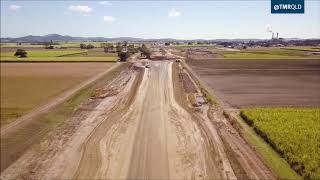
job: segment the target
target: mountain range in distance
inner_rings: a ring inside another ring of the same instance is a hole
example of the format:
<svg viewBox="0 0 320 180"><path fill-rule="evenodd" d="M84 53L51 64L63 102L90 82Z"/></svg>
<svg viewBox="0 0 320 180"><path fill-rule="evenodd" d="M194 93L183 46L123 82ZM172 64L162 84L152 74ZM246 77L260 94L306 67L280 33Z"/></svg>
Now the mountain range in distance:
<svg viewBox="0 0 320 180"><path fill-rule="evenodd" d="M40 42L61 41L75 41L73 42L85 41L94 42L92 41L101 42L118 42L125 41L129 42L150 41L186 41L184 42L193 41L223 41L225 42L240 41L244 42L249 41L256 41L267 40L265 39L215 39L211 40L201 39L185 40L169 38L153 39L136 38L132 37L118 37L114 38L98 37L75 37L66 35L52 34L47 34L49 35L39 36L35 36L31 35L15 38L9 38L11 37L5 38L1 38L1 42L26 42L33 43ZM289 39L285 39L288 40L300 40L297 38L291 38Z"/></svg>
<svg viewBox="0 0 320 180"><path fill-rule="evenodd" d="M66 35L52 34L47 34L49 35L39 36L35 36L31 35L15 38L9 38L11 37L5 38L1 38L1 42L41 42L60 41L104 41L136 41L143 40L139 38L123 37L114 38L96 37L75 37Z"/></svg>

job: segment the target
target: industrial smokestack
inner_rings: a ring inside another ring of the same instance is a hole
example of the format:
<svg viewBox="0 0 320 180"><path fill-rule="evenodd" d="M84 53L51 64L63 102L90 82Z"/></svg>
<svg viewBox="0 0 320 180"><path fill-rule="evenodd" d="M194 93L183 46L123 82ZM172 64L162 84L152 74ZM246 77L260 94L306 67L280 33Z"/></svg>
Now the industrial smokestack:
<svg viewBox="0 0 320 180"><path fill-rule="evenodd" d="M279 39L278 32L277 33L277 37L275 38Z"/></svg>
<svg viewBox="0 0 320 180"><path fill-rule="evenodd" d="M272 32L272 39L274 39L274 32Z"/></svg>

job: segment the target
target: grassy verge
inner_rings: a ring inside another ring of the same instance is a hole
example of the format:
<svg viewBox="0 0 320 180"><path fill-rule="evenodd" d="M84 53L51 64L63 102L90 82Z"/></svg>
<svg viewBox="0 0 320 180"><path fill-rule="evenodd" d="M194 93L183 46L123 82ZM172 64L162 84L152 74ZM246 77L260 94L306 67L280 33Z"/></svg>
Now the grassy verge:
<svg viewBox="0 0 320 180"><path fill-rule="evenodd" d="M291 167L306 179L320 179L320 168L319 164L320 160L320 109L318 108L254 108L250 109L242 109L240 115L250 126L252 126L255 132L259 135L289 163Z"/></svg>
<svg viewBox="0 0 320 180"><path fill-rule="evenodd" d="M118 67L105 75L98 80L83 88L71 97L66 101L52 110L48 113L38 117L34 119L26 125L9 134L1 136L1 171L7 167L21 156L27 149L41 141L48 133L62 124L69 118L71 117L77 108L81 103L86 102L95 90L97 88L109 81L121 72L120 71L128 66L128 64L123 64Z"/></svg>

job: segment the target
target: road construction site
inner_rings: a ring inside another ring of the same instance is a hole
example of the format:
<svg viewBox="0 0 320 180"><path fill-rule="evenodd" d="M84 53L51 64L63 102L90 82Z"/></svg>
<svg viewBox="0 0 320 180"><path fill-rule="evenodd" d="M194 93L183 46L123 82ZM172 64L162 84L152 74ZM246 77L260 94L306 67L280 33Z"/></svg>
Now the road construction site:
<svg viewBox="0 0 320 180"><path fill-rule="evenodd" d="M165 55L170 59L152 60L135 58L130 60L129 65L125 68L112 79L96 89L96 93L78 107L73 115L60 126L55 129L39 142L31 147L1 172L1 179L15 179L19 178L36 179L188 179L276 179L276 175L267 167L263 160L247 142L243 139L239 133L225 117L221 108L208 103L197 84L188 71L173 54L169 53Z"/></svg>

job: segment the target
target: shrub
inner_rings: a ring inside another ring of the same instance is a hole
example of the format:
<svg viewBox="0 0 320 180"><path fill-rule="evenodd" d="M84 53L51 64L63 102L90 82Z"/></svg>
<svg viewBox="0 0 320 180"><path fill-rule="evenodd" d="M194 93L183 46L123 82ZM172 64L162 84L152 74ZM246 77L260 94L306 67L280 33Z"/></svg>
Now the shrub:
<svg viewBox="0 0 320 180"><path fill-rule="evenodd" d="M27 57L27 52L25 50L21 49L17 49L17 50L14 55L14 56L22 58Z"/></svg>
<svg viewBox="0 0 320 180"><path fill-rule="evenodd" d="M129 57L130 54L127 52L122 52L122 51L118 53L118 55L120 59L120 61L126 61Z"/></svg>

